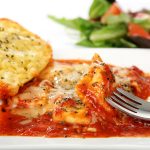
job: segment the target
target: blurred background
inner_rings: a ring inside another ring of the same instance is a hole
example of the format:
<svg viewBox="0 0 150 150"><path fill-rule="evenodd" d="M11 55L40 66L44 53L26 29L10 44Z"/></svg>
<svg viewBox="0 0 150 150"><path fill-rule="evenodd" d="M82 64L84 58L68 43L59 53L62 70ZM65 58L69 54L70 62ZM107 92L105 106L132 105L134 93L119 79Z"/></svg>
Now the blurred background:
<svg viewBox="0 0 150 150"><path fill-rule="evenodd" d="M58 24L57 24L49 19L48 20L48 15L53 15L58 17L73 18L79 17L88 18L88 15L89 9L93 1L94 0L40 0L0 0L1 7L0 10L0 17L2 18L4 17L9 18L18 22L33 32L34 32L41 36L52 44L54 49L60 48L62 49L66 48L70 49L75 47L73 43L77 40L78 36L71 34L69 37L68 35L70 31ZM133 11L142 10L140 9L145 8L150 9L150 0L117 0L118 3L124 11L132 10ZM77 34L79 33L74 33Z"/></svg>
<svg viewBox="0 0 150 150"><path fill-rule="evenodd" d="M66 51L69 58L76 57L83 58L83 56L90 59L93 53L98 52L104 57L106 61L114 64L125 65L125 66L136 65L149 72L150 68L149 62L150 54L149 50L138 50L140 49L132 50L124 49L126 50L115 49L115 50L104 48L106 49L96 48L89 48L75 45L75 44L79 38L79 32L73 32L67 28L49 19L47 15L52 15L59 18L64 17L70 19L78 17L82 17L88 20L89 16L89 10L94 0L0 0L1 7L0 10L0 18L8 18L13 20L24 26L26 28L42 37L52 45L54 52L54 57L61 58L66 58ZM134 12L146 9L150 10L150 0L117 0L119 7L125 12L131 11ZM85 56L85 50L88 50L88 52ZM78 56L79 51L82 55ZM138 61L142 59L145 61ZM73 51L74 55L71 55ZM62 55L57 55L60 54Z"/></svg>

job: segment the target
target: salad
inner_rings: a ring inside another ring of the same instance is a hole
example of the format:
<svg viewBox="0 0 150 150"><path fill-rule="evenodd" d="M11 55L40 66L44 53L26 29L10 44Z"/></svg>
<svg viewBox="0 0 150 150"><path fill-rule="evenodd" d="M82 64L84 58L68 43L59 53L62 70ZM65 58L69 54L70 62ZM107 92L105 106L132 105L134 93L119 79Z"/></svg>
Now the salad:
<svg viewBox="0 0 150 150"><path fill-rule="evenodd" d="M142 10L139 12L126 12L128 13L123 12L117 3L113 0L94 0L90 7L89 12L89 18L85 19L80 17L72 19L60 18L58 18L54 16L49 15L48 17L54 21L61 24L66 26L66 27L74 29L79 31L80 33L80 39L76 44L81 46L90 47L121 47L136 48L140 47L145 48L150 48L150 12L147 10Z"/></svg>

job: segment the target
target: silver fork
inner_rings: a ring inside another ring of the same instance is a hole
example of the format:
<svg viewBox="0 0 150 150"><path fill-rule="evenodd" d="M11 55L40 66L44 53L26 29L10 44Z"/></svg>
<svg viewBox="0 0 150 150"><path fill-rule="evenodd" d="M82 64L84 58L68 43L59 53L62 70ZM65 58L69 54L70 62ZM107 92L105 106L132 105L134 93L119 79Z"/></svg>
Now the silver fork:
<svg viewBox="0 0 150 150"><path fill-rule="evenodd" d="M150 120L150 102L148 102L136 96L131 93L124 90L120 88L117 88L115 92L113 92L113 93L110 97L106 98L106 100L109 104L118 109L121 111L122 111L131 116L145 120Z"/></svg>

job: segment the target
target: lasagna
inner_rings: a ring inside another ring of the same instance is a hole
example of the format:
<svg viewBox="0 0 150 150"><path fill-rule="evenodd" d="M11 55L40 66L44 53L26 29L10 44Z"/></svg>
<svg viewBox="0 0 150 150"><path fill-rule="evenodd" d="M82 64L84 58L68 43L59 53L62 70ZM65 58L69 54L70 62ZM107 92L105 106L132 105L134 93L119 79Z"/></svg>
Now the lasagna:
<svg viewBox="0 0 150 150"><path fill-rule="evenodd" d="M128 68L111 65L103 62L99 55L95 54L91 60L54 60L50 59L46 66L35 76L21 86L15 95L3 98L0 102L0 135L36 136L55 137L109 137L120 136L124 137L131 136L150 136L150 123L142 120L131 117L124 113L114 108L107 103L106 100L117 87L120 87L127 91L131 92L143 99L148 100L150 96L150 75L144 72L135 66Z"/></svg>

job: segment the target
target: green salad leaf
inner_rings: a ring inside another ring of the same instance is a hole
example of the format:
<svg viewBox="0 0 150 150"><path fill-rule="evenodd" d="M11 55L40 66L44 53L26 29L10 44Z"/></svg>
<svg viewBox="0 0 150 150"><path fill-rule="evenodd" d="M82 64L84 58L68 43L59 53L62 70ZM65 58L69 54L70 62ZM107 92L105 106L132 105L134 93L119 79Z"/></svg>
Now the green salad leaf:
<svg viewBox="0 0 150 150"><path fill-rule="evenodd" d="M79 17L74 19L72 19L58 18L53 16L49 16L50 19L54 20L54 21L66 26L70 28L75 29L80 31L82 35L89 36L90 34L93 30L94 29L100 29L102 27L101 23L97 22L93 22L89 20L84 19Z"/></svg>
<svg viewBox="0 0 150 150"><path fill-rule="evenodd" d="M84 39L76 43L76 45L87 47L97 47L93 44L95 43L91 43L93 42L88 39Z"/></svg>
<svg viewBox="0 0 150 150"><path fill-rule="evenodd" d="M127 23L131 22L131 18L128 14L122 13L119 15L111 15L106 18L105 23L108 24L114 24Z"/></svg>
<svg viewBox="0 0 150 150"><path fill-rule="evenodd" d="M96 47L94 48L101 47L119 47L117 46L121 47L125 47L123 46L125 45L120 42L116 42L119 40L118 39L114 39L106 41L93 42L88 39L84 39L82 40L77 43L76 44L80 46L89 47Z"/></svg>
<svg viewBox="0 0 150 150"><path fill-rule="evenodd" d="M150 19L133 19L133 22L138 24L147 30L150 31Z"/></svg>
<svg viewBox="0 0 150 150"><path fill-rule="evenodd" d="M108 9L110 7L110 3L108 1L104 0L94 0L90 8L89 13L89 17L93 19L101 17Z"/></svg>
<svg viewBox="0 0 150 150"><path fill-rule="evenodd" d="M48 17L52 20L65 26L73 29L78 29L78 25L76 20L78 19L70 19L62 18L58 18L54 16L49 15Z"/></svg>
<svg viewBox="0 0 150 150"><path fill-rule="evenodd" d="M137 46L135 44L124 38L121 38L120 41L122 43L123 47L133 48L137 48Z"/></svg>
<svg viewBox="0 0 150 150"><path fill-rule="evenodd" d="M116 25L109 25L105 26L98 30L94 30L91 34L90 36L90 40L94 42L98 42L108 40L114 39L122 36L126 35L127 31L127 26L124 24L118 24Z"/></svg>

